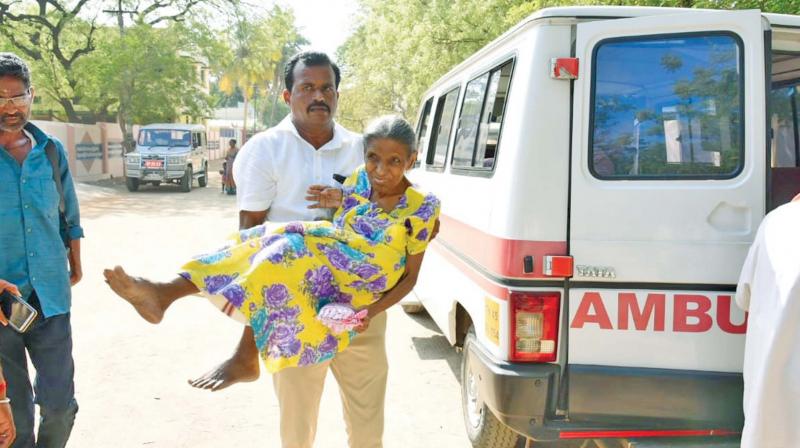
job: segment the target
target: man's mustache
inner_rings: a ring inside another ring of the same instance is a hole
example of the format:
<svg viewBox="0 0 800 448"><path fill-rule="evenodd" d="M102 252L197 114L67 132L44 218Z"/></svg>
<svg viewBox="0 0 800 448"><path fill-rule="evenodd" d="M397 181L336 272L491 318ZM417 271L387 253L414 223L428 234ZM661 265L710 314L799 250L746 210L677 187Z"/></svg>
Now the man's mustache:
<svg viewBox="0 0 800 448"><path fill-rule="evenodd" d="M316 103L313 103L307 108L307 112L310 112L312 108L319 107L325 108L328 112L330 112L330 108L326 103L322 102L314 102Z"/></svg>
<svg viewBox="0 0 800 448"><path fill-rule="evenodd" d="M18 112L17 113L11 114L4 114L2 117L3 121L11 118L16 118L19 120L24 120L26 116L22 113Z"/></svg>

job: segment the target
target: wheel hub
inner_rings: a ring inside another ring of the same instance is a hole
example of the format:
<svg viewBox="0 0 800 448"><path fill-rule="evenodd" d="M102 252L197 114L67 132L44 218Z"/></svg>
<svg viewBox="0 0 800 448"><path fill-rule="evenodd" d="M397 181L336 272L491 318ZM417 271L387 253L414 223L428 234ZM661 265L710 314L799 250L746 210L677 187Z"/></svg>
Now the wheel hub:
<svg viewBox="0 0 800 448"><path fill-rule="evenodd" d="M478 387L477 382L471 368L468 368L466 382L466 412L469 423L474 428L478 428L483 417L483 407L478 398Z"/></svg>

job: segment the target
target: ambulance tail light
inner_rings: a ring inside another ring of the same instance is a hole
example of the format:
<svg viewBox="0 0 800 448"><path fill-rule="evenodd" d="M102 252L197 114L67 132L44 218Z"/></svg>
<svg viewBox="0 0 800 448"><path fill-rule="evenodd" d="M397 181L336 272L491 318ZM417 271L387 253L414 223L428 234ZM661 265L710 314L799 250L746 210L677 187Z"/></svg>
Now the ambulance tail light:
<svg viewBox="0 0 800 448"><path fill-rule="evenodd" d="M560 294L552 292L544 293L529 293L513 292L510 299L511 355L511 361L532 362L552 362L556 361L559 318Z"/></svg>

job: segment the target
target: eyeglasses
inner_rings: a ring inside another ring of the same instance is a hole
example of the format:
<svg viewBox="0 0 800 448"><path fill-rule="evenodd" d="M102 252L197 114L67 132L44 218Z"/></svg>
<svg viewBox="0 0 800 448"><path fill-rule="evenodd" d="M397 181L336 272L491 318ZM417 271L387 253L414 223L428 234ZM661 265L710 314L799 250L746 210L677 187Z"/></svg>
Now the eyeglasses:
<svg viewBox="0 0 800 448"><path fill-rule="evenodd" d="M29 89L27 92L21 95L14 97L8 98L4 98L0 97L0 108L10 104L15 107L22 107L27 106L31 98L30 91Z"/></svg>

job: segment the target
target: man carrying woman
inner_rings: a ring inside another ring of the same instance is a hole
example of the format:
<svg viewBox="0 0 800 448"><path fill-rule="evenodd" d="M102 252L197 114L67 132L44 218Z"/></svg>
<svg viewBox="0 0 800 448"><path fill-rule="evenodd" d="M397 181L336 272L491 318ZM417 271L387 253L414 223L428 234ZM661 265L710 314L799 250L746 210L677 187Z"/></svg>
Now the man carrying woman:
<svg viewBox="0 0 800 448"><path fill-rule="evenodd" d="M337 333L318 320L320 310L331 304L364 310L366 323L385 315L384 311L404 297L414 286L428 242L433 234L439 211L439 201L433 196L422 192L408 181L404 173L413 167L416 156L414 131L406 121L396 117L383 117L368 128L363 141L365 164L348 177L342 190L321 185L309 186L306 198L315 202L310 208L338 207L333 222L321 221L292 222L270 233L264 224L239 232L229 244L216 252L199 256L185 265L181 274L166 284L130 277L120 266L104 273L112 289L132 304L142 317L153 323L159 323L164 313L175 300L199 292L210 294L224 312L249 325L257 351L270 372L289 372L297 368L327 366L330 361L346 356L348 346L362 337L353 331ZM344 404L346 411L360 413L365 410L358 401ZM380 438L370 445L357 445L348 426L352 446L381 446ZM340 383L352 381L344 373L334 371ZM372 360L366 357L362 367L367 368Z"/></svg>

